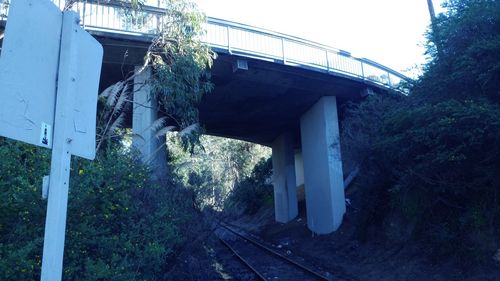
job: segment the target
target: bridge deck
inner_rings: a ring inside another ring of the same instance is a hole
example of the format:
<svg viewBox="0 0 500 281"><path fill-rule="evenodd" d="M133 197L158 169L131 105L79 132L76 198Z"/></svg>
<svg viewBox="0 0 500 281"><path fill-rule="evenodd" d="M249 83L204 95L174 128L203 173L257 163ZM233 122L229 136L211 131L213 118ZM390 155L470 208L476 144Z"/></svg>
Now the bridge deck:
<svg viewBox="0 0 500 281"><path fill-rule="evenodd" d="M347 52L295 37L220 19L208 18L206 25L207 34L201 39L217 51L252 58L328 73L332 75L342 75L352 79L358 79L372 85L390 88L397 88L402 80L409 80L405 76L384 66L367 59L353 57ZM78 12L81 18L81 24L89 31L98 36L112 37L136 41L146 41L160 29L164 20L162 7L154 6L143 6L140 12L132 13L128 12L129 5L120 0L101 1L95 0L73 1L72 9ZM5 5L0 4L0 20L5 20L8 14L8 10ZM67 0L51 0L62 9L66 4ZM161 1L144 1L148 3L157 3Z"/></svg>
<svg viewBox="0 0 500 281"><path fill-rule="evenodd" d="M377 91L390 91L396 89L407 78L399 73L372 61L353 57L347 52L298 38L233 22L208 17L206 25L207 34L201 39L220 55L213 65L212 74L215 90L206 96L200 106L200 117L209 134L218 135L251 141L268 145L284 130L298 132L299 119L302 113L324 95L336 95L340 103L346 99L355 99L360 97L363 90L370 87ZM72 9L80 13L81 24L104 45L104 61L101 88L121 79L129 71L133 71L133 65L141 65L149 43L161 26L163 19L163 11L160 7L144 6L141 12L133 13L127 12L127 5L120 1L113 0L107 1L86 0L75 2ZM233 66L238 59L248 62L248 70L233 72ZM0 31L5 24L9 10L0 3ZM61 7L66 4L66 0L51 0Z"/></svg>

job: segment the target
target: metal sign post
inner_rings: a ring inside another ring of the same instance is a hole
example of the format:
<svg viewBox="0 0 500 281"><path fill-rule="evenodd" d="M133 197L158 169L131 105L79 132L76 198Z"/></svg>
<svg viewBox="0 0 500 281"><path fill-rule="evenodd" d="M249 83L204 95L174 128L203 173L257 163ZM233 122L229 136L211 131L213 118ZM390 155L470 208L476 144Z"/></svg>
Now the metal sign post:
<svg viewBox="0 0 500 281"><path fill-rule="evenodd" d="M69 187L71 152L72 142L74 138L72 127L72 110L76 92L77 66L77 62L76 58L77 54L76 36L78 31L77 26L77 16L73 13L64 13L62 23L62 32L60 49L59 66L54 124L53 147L52 151L47 211L45 228L41 280L61 280L62 276L63 252L64 246L68 195Z"/></svg>
<svg viewBox="0 0 500 281"><path fill-rule="evenodd" d="M92 160L95 156L95 138L97 95L103 53L102 46L79 26L79 18L75 12L62 12L48 0L14 0L10 8L0 64L0 135L43 147L52 148L51 169L48 179L48 199L41 274L41 281L61 280L64 248L69 184L71 155L77 155ZM45 186L47 180L46 176L43 181Z"/></svg>

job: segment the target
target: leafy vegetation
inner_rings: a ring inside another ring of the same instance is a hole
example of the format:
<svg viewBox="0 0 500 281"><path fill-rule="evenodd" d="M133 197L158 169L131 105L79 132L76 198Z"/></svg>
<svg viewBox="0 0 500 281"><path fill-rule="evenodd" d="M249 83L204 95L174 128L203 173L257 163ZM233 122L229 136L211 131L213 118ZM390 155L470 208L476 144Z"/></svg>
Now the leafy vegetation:
<svg viewBox="0 0 500 281"><path fill-rule="evenodd" d="M453 0L447 2L448 13L437 18L436 29L429 33L428 51L432 59L426 67L425 72L415 84L409 97L370 97L360 105L352 105L346 111L346 118L342 124L344 145L353 159L364 163L364 171L356 183L363 190L363 219L360 225L360 237L367 237L368 230L375 225L382 226L388 239L403 241L414 239L428 242L429 254L452 255L464 261L489 259L500 246L500 208L498 196L500 192L500 110L499 102L500 6L497 1L481 0Z"/></svg>
<svg viewBox="0 0 500 281"><path fill-rule="evenodd" d="M77 158L73 159L69 200L64 271L63 276L65 280L162 280L161 276L168 277L168 271L176 263L174 254L188 241L193 241L198 234L203 233L203 224L191 225L199 215L193 207L192 194L177 183L174 177L171 181L160 184L151 182L149 172L146 168L136 161L131 153L117 146L107 148L96 161L89 161ZM48 172L50 151L2 139L0 145L0 194L5 198L1 201L0 230L0 280L38 280L40 272L46 201L41 199L41 177Z"/></svg>
<svg viewBox="0 0 500 281"><path fill-rule="evenodd" d="M201 280L210 275L208 264L201 270L191 272L177 269L181 263L176 260L186 256L184 250L199 246L207 230L204 223L191 223L201 220L194 199L193 192L183 187L182 182L175 174L169 175L169 180L164 182L152 181L150 171L138 161L136 155L122 146L122 142L125 130L120 131L131 103L134 77L138 74L134 74L108 88L100 97L98 119L98 153L96 161L91 162L77 158L72 161L63 279L68 280L169 280L180 272L186 280ZM173 124L177 130L195 131L198 116L196 106L202 96L212 88L206 69L210 67L213 55L207 47L200 44L199 39L204 16L195 10L194 4L186 1L166 1L165 15L167 19L159 36L149 48L143 69L152 69L152 81L147 81L154 89L160 104L160 111L166 116L157 123L155 129L162 130ZM1 138L0 143L0 194L6 199L1 201L0 226L0 280L35 280L40 278L40 273L46 204L41 198L41 178L48 173L50 152L46 150L25 145ZM141 1L132 0L133 7L140 9Z"/></svg>
<svg viewBox="0 0 500 281"><path fill-rule="evenodd" d="M238 182L229 195L225 203L225 206L227 210L238 213L245 213L250 215L256 213L262 206L271 205L273 204L273 188L271 183L272 171L272 163L271 158L261 158L257 164L254 167L251 174Z"/></svg>
<svg viewBox="0 0 500 281"><path fill-rule="evenodd" d="M42 247L46 204L41 198L41 178L48 172L50 155L45 151L34 147L30 147L0 138L0 153L2 161L0 161L0 194L3 198L0 202L0 254L0 279L4 280L21 279L27 280L36 279L34 271L39 270L41 263L41 251Z"/></svg>
<svg viewBox="0 0 500 281"><path fill-rule="evenodd" d="M192 151L187 151L183 149L182 142L173 134L169 134L167 140L168 156L170 165L174 168L173 172L182 180L184 185L194 191L196 195L197 206L201 209L208 207L218 210L223 210L226 201L236 187L248 178L252 177L254 166L270 156L270 149L259 145L237 140L204 135L200 139L199 145Z"/></svg>
<svg viewBox="0 0 500 281"><path fill-rule="evenodd" d="M500 5L494 0L469 1L465 0L450 0L445 3L448 12L437 17L435 28L428 33L427 53L432 59L425 68L425 72L413 90L414 95L419 97L426 102L436 102L451 98L461 100L468 99L487 98L491 101L500 103L500 54L499 50L500 42L500 14Z"/></svg>
<svg viewBox="0 0 500 281"><path fill-rule="evenodd" d="M215 55L208 46L199 41L204 31L202 24L205 22L205 16L196 10L196 4L186 1L168 0L169 9L165 9L165 16L168 20L163 26L159 37L155 39L148 52L147 62L153 67L152 87L166 116L165 124L173 124L177 130L187 129L190 133L181 134L185 143L196 143L201 132L199 126L195 126L199 121L197 106L203 95L211 91L212 87L208 70L212 65L212 60Z"/></svg>
<svg viewBox="0 0 500 281"><path fill-rule="evenodd" d="M134 85L134 78L144 72L151 72L151 78L145 82L152 88L153 97L158 103L159 119L155 121L151 128L158 137L163 136L170 131L182 131L181 136L185 147L193 148L202 132L202 128L198 124L198 111L197 106L203 95L210 92L213 87L208 69L212 66L212 62L215 55L208 46L201 43L200 39L204 32L203 25L206 17L196 9L196 5L189 1L165 0L164 3L165 7L163 15L165 19L159 29L159 33L147 50L142 68L120 81L108 87L100 96L100 101L103 106L98 118L103 120L98 128L98 142L101 143L116 136L116 129L122 127L133 100L133 92L137 89L141 89L143 85ZM144 1L129 0L124 2L130 3L133 8L140 9Z"/></svg>

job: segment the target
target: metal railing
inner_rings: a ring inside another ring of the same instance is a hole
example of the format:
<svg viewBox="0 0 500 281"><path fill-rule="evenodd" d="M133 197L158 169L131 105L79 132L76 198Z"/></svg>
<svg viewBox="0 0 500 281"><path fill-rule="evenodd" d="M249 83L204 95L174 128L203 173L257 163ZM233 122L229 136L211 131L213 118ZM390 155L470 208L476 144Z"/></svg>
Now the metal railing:
<svg viewBox="0 0 500 281"><path fill-rule="evenodd" d="M206 32L201 40L217 51L290 65L328 73L336 75L341 75L374 83L387 88L398 88L403 81L410 81L410 79L402 74L368 59L352 57L348 52L337 49L295 37L220 19L208 18L206 25ZM80 13L81 23L87 30L91 30L131 35L142 37L157 34L160 29L164 13L161 0L147 0L145 5L139 10L131 10L129 4L116 0L51 0L63 10L67 2L73 2L71 9ZM5 20L8 10L0 2L0 20Z"/></svg>
<svg viewBox="0 0 500 281"><path fill-rule="evenodd" d="M6 20L6 18L8 11L8 1L4 0L0 0L0 21L2 21Z"/></svg>

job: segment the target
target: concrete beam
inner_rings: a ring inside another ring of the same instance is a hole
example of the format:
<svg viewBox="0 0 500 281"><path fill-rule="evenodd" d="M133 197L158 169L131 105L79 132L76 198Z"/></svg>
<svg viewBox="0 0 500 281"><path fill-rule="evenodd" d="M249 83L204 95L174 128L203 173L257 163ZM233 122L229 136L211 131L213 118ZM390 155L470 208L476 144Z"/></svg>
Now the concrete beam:
<svg viewBox="0 0 500 281"><path fill-rule="evenodd" d="M155 133L151 126L158 117L157 112L157 104L148 82L151 74L149 69L146 69L134 78L133 109L132 127L133 135L133 145L141 154L142 161L159 174L163 172L166 167L165 148L161 147L166 143L164 139L161 140L155 137ZM135 70L136 72L141 68L136 66Z"/></svg>
<svg viewBox="0 0 500 281"><path fill-rule="evenodd" d="M301 118L301 130L302 152L304 168L304 178L308 228L312 231L319 234L326 234L337 230L341 224L343 216L345 212L345 201L340 147L336 97L332 96L324 96L306 112Z"/></svg>
<svg viewBox="0 0 500 281"><path fill-rule="evenodd" d="M272 144L273 179L274 191L275 218L277 222L285 223L295 218L298 214L295 167L293 144L293 139L291 135L287 133L279 136Z"/></svg>

